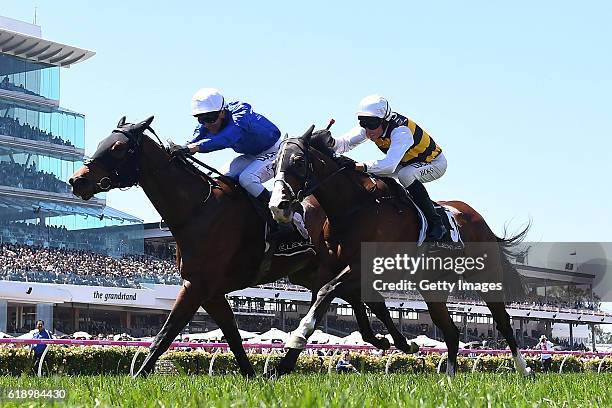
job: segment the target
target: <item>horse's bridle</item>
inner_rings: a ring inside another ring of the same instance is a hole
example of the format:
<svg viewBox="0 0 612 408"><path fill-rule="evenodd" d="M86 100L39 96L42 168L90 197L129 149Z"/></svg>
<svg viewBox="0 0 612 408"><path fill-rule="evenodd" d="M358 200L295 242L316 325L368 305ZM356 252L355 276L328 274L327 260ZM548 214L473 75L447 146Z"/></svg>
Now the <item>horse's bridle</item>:
<svg viewBox="0 0 612 408"><path fill-rule="evenodd" d="M90 169L94 166L100 166L110 173L110 176L102 178L95 184L103 193L115 188L128 188L138 184L138 178L139 168L137 163L132 172L125 172L121 171L127 164L132 162L141 151L142 143L142 131L140 135L132 135L132 129L124 129L126 125L113 129L113 133L122 133L128 140L128 148L126 153L126 157L122 160L122 163L113 170L108 170L114 166L106 164L103 157L94 157L87 160L82 165Z"/></svg>
<svg viewBox="0 0 612 408"><path fill-rule="evenodd" d="M303 178L303 182L301 187L296 194L290 184L282 179L275 179L274 183L280 182L289 193L289 203L292 208L297 208L301 207L301 201L306 197L312 194L324 183L346 168L342 166L320 180L316 180L310 159L309 148L309 139L307 138L303 140L304 146L303 146L291 139L287 139L281 142L279 150L284 149L286 144L290 143L295 145L302 151L304 159L304 174L302 177L290 168L287 172L298 178ZM277 161L281 156L282 155L277 155ZM277 163L274 165L282 165L282 163Z"/></svg>

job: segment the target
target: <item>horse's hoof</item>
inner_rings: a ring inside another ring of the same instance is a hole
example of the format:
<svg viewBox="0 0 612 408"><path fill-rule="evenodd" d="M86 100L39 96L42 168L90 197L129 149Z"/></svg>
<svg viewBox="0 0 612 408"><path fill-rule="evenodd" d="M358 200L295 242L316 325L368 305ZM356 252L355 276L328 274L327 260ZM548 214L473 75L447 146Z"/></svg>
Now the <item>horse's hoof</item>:
<svg viewBox="0 0 612 408"><path fill-rule="evenodd" d="M401 345L398 341L395 346L398 350L399 350L407 354L412 354L417 353L420 349L418 345L414 342L408 342L404 341Z"/></svg>
<svg viewBox="0 0 612 408"><path fill-rule="evenodd" d="M391 344L388 339L387 339L383 337L381 338L377 338L373 343L374 346L379 349L384 350L389 350L391 346Z"/></svg>

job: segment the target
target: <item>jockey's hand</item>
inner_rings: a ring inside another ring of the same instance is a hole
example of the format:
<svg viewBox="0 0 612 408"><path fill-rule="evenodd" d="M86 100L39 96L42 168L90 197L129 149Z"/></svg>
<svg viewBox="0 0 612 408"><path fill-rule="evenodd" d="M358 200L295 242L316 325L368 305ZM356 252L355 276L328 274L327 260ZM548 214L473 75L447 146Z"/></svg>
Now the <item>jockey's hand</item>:
<svg viewBox="0 0 612 408"><path fill-rule="evenodd" d="M172 143L169 147L169 152L171 156L190 155L192 154L190 149L189 146L184 146Z"/></svg>
<svg viewBox="0 0 612 408"><path fill-rule="evenodd" d="M337 164L341 167L343 167L348 170L355 170L356 163L354 160L344 156L338 156L335 160Z"/></svg>

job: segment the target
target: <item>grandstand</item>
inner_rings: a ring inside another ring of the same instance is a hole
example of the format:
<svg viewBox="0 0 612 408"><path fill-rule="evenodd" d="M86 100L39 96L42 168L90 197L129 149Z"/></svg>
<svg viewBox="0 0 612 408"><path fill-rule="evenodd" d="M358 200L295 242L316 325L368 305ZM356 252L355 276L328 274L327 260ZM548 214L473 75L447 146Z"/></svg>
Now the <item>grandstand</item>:
<svg viewBox="0 0 612 408"><path fill-rule="evenodd" d="M72 195L67 181L73 172L83 164L85 149L85 119L83 115L60 106L60 68L72 66L93 56L94 52L43 39L40 26L0 16L0 243L9 251L25 246L63 250L93 251L106 254L142 254L142 220L107 206L103 194L85 203ZM7 300L3 296L0 300L0 327L6 327ZM51 315L51 305L39 304L39 315ZM3 263L4 270L9 265Z"/></svg>
<svg viewBox="0 0 612 408"><path fill-rule="evenodd" d="M175 244L171 235L160 223L144 224L137 218L107 206L103 194L87 202L72 196L66 184L68 177L83 164L85 140L84 115L59 107L59 68L76 64L93 56L93 52L42 39L40 27L0 17L0 332L19 334L30 331L38 318L46 321L46 327L57 334L81 331L105 335L123 333L136 337L151 336L158 332L174 302L181 280L174 262ZM525 259L517 259L517 267L530 286L529 301L510 305L508 310L521 345L532 345L542 333L571 349L595 342L594 326L612 323L612 315L601 312L597 298L592 293L596 274L584 268L534 266ZM308 308L311 294L300 287L282 281L231 293L230 298L240 329L262 332L274 327L287 331L295 327ZM477 298L452 298L449 308L465 342L486 340L494 344L498 338L488 308ZM392 316L408 337L423 334L436 338L440 336L428 315L425 304L416 293L392 293L387 297ZM336 298L324 322L324 329L331 334L345 335L357 329L350 306ZM201 309L185 330L193 333L211 330L217 327ZM382 326L373 321L374 330L383 332Z"/></svg>

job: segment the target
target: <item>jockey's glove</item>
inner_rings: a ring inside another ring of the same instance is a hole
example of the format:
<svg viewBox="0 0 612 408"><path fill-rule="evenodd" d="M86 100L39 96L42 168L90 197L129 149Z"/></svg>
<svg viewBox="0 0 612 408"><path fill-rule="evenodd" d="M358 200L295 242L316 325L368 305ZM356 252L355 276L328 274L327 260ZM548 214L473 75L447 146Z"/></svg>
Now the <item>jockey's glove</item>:
<svg viewBox="0 0 612 408"><path fill-rule="evenodd" d="M190 148L186 145L180 145L172 143L169 147L169 152L171 156L184 155L191 155L191 153Z"/></svg>
<svg viewBox="0 0 612 408"><path fill-rule="evenodd" d="M335 160L337 164L341 167L343 167L348 170L355 170L356 163L354 160L344 156L338 156Z"/></svg>

